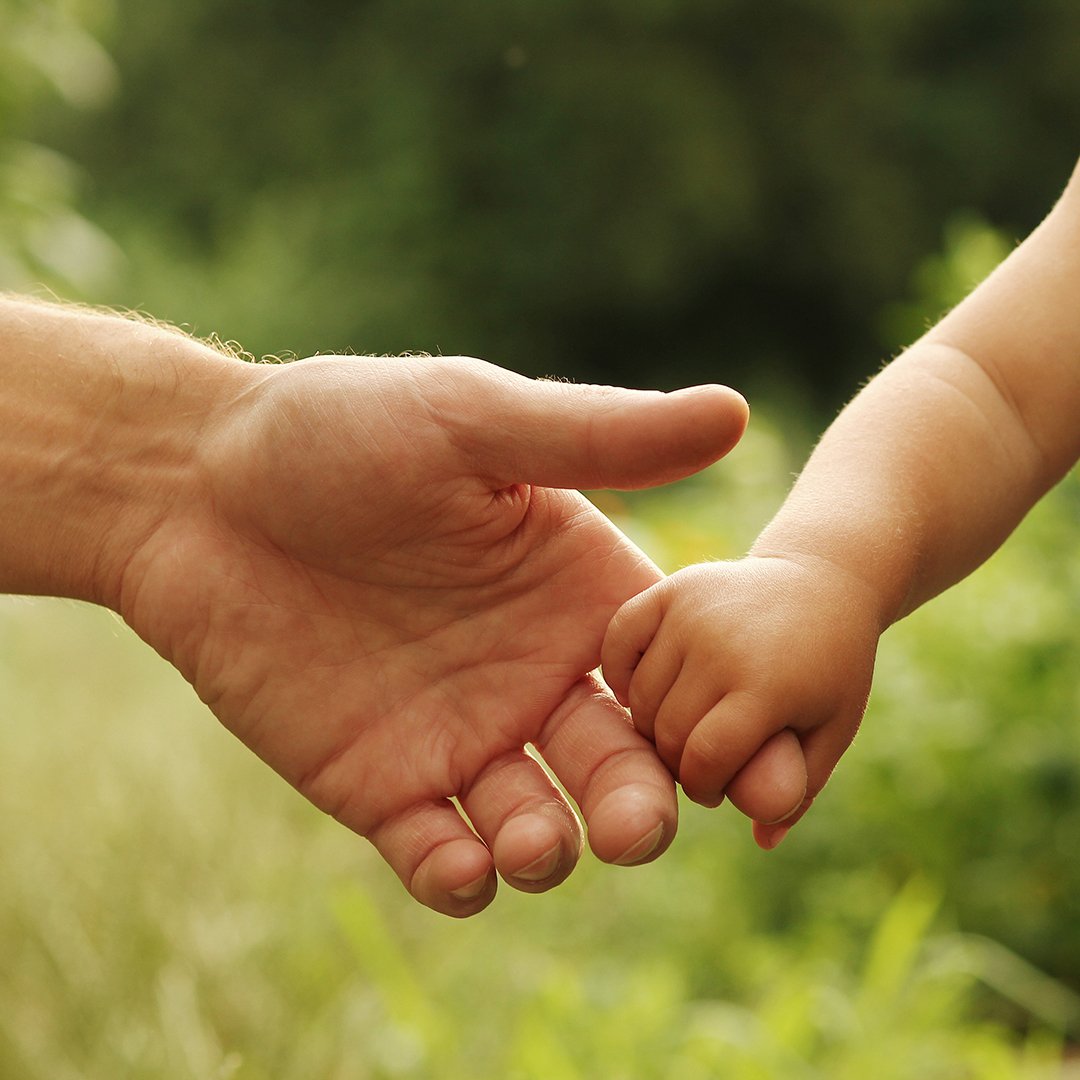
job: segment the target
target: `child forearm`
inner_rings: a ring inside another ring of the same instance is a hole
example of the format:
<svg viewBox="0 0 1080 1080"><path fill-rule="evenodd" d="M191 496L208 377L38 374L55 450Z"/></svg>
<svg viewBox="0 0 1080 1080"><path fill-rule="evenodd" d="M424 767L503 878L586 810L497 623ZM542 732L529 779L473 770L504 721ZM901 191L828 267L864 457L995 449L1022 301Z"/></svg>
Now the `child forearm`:
<svg viewBox="0 0 1080 1080"><path fill-rule="evenodd" d="M744 560L688 566L624 605L610 625L602 656L605 677L691 797L711 807L726 797L754 820L757 843L771 849L810 806L858 729L870 690L879 635L887 626L972 570L1000 544L1038 498L1062 477L1080 453L1080 176L1041 227L973 294L865 387L826 432L783 506Z"/></svg>
<svg viewBox="0 0 1080 1080"><path fill-rule="evenodd" d="M1080 454L1080 169L1048 218L986 281L924 337L871 381L826 432L781 510L755 543L751 554L783 556L831 565L871 590L883 628L969 573L1000 545L1036 501L1067 472Z"/></svg>

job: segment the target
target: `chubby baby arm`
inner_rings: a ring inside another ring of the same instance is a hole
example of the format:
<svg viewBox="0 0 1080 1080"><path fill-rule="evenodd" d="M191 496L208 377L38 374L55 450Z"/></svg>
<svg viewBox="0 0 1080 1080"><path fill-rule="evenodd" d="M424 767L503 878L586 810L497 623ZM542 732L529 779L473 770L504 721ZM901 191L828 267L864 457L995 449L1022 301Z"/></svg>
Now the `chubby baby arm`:
<svg viewBox="0 0 1080 1080"><path fill-rule="evenodd" d="M858 729L868 696L881 624L871 590L832 564L795 557L749 557L736 562L704 563L685 568L627 602L612 619L602 653L605 678L621 702L630 708L636 728L652 742L691 799L715 807L726 797L755 823L755 836L762 847L773 847L818 794Z"/></svg>

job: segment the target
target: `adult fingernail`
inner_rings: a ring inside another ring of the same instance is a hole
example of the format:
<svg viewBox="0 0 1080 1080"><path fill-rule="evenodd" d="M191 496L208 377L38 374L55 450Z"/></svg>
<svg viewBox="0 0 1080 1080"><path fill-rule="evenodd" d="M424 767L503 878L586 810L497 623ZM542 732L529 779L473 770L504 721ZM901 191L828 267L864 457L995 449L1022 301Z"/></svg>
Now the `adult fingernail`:
<svg viewBox="0 0 1080 1080"><path fill-rule="evenodd" d="M489 875L486 873L474 881L455 890L451 890L451 895L459 900L466 901L475 899L481 895L487 886Z"/></svg>
<svg viewBox="0 0 1080 1080"><path fill-rule="evenodd" d="M545 880L553 875L558 867L561 855L561 844L556 843L553 847L528 865L512 874L515 879L533 883Z"/></svg>
<svg viewBox="0 0 1080 1080"><path fill-rule="evenodd" d="M633 865L645 860L655 852L663 841L665 834L665 828L662 822L636 843L629 848L618 858L614 860L614 865L626 866Z"/></svg>

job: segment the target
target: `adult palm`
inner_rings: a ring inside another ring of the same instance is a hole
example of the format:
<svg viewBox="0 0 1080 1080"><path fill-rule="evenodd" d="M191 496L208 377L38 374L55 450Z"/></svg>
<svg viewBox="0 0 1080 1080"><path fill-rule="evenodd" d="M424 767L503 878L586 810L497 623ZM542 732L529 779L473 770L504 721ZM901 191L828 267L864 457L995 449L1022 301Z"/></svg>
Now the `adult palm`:
<svg viewBox="0 0 1080 1080"><path fill-rule="evenodd" d="M747 413L739 396L719 386L670 395L534 382L472 359L333 357L276 367L229 365L230 387L201 428L191 482L126 567L120 607L134 629L179 668L226 726L314 803L375 844L417 900L451 915L471 915L495 895L495 870L517 887L538 892L564 879L578 858L582 835L575 813L528 748L535 747L581 809L596 855L610 862L642 862L662 851L675 831L676 805L672 778L592 672L606 625L620 603L661 578L653 564L572 487L640 487L688 475L724 454L740 437Z"/></svg>

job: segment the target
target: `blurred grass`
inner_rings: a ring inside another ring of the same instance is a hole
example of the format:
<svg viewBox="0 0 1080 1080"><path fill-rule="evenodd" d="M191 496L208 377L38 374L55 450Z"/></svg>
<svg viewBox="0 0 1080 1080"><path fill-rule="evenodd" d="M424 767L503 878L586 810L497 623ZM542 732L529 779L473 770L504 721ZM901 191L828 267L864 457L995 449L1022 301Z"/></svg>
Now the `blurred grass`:
<svg viewBox="0 0 1080 1080"><path fill-rule="evenodd" d="M588 859L555 894L530 898L504 888L488 913L459 924L415 906L367 846L313 810L219 728L176 675L106 612L69 602L9 599L0 602L0 694L6 721L0 734L0 1077L57 1078L535 1078L995 1078L1061 1077L1061 1046L1080 1035L1078 948L1076 842L1080 834L1075 621L1080 575L1069 563L1080 520L1080 490L1074 478L1043 504L993 563L960 589L889 634L867 725L813 814L775 854L758 853L736 813L685 806L680 838L658 864L626 871ZM665 565L737 554L774 507L803 448L760 415L734 457L688 484L606 505Z"/></svg>

